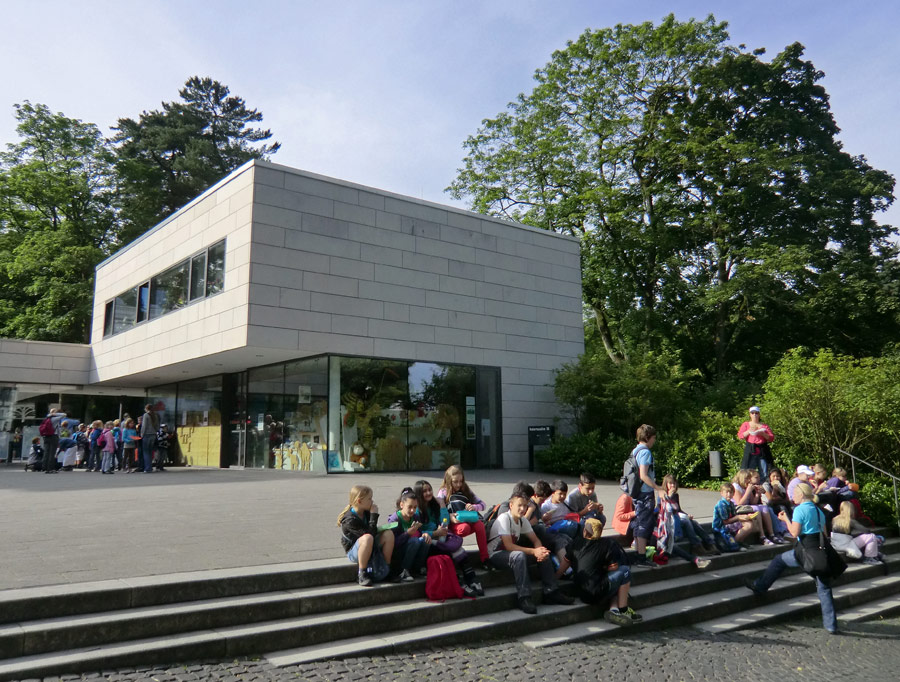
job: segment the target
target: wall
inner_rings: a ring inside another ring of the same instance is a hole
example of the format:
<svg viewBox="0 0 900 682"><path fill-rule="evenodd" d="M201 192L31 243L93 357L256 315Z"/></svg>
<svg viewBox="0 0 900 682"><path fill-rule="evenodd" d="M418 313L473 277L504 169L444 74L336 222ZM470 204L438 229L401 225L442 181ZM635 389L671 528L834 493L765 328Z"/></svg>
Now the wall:
<svg viewBox="0 0 900 682"><path fill-rule="evenodd" d="M249 302L248 346L296 354L336 353L427 361L498 366L502 369L504 464L507 468L527 465L527 425L550 423L557 410L551 385L554 369L583 352L581 278L578 240L276 165L256 162L254 166L253 218Z"/></svg>
<svg viewBox="0 0 900 682"><path fill-rule="evenodd" d="M91 349L90 345L8 339L0 339L0 382L57 385L77 385L87 383L90 364Z"/></svg>
<svg viewBox="0 0 900 682"><path fill-rule="evenodd" d="M246 164L173 215L99 265L96 271L92 332L94 364L91 381L106 381L141 373L145 384L161 383L177 377L151 375L150 370L244 346L246 342L247 300L249 277L250 231L253 165ZM108 338L103 338L104 305L107 301L218 241L226 237L225 284L223 292Z"/></svg>

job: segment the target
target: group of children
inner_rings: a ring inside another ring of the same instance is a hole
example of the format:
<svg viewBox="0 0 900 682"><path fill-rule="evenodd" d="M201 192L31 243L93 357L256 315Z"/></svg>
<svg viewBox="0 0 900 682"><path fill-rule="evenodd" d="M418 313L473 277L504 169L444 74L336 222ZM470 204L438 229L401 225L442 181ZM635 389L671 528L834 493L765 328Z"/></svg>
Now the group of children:
<svg viewBox="0 0 900 682"><path fill-rule="evenodd" d="M351 490L349 503L338 516L342 547L349 560L358 565L358 584L367 587L378 581L410 582L427 574L427 558L444 553L453 560L464 595L473 598L485 594L468 553L462 546L465 535L475 535L480 566L484 570L510 570L514 575L519 609L528 614L536 613L529 576L529 564L536 564L542 582L542 604L572 604L575 600L559 589L559 579L572 579L579 595L585 602L609 604L606 619L624 626L640 620L640 616L627 606L630 577L629 561L617 541L601 537L607 521L594 491L595 481L591 474L583 474L576 489L569 492L565 481L517 483L508 499L488 510L484 502L469 488L461 468L453 465L446 472L437 495L425 479L403 489L395 503L396 510L382 525L371 487L356 484Z"/></svg>
<svg viewBox="0 0 900 682"><path fill-rule="evenodd" d="M25 463L25 470L42 471L49 473L79 469L111 475L117 471L127 473L142 471L139 432L134 420L127 416L120 420L105 421L96 420L89 424L63 420L60 424L56 450L51 461L56 465L44 468L45 452L40 436L33 438L28 456ZM172 435L165 424L161 424L157 434L153 464L157 470L164 470Z"/></svg>
<svg viewBox="0 0 900 682"><path fill-rule="evenodd" d="M470 489L460 466L448 468L436 495L426 479L402 490L392 513L381 526L371 487L358 485L351 489L349 503L338 517L342 546L349 560L358 565L358 584L367 587L378 581L407 582L426 576L428 557L444 554L453 560L464 595L472 598L485 594L475 572L478 562L484 570L511 570L515 579L519 608L530 615L536 613L528 570L536 562L545 604L571 604L573 599L559 590L559 580L570 578L583 602L604 604L606 620L623 626L640 622L641 616L628 606L632 567L657 567L675 555L704 570L711 561L701 557L748 549L745 544L753 539L764 545L788 542L793 482L786 484L781 470L772 470L765 485L761 485L757 471L740 470L732 482L721 485L722 499L715 505L711 534L681 508L676 477L664 476L653 518L655 543L634 555L627 554L620 541L602 537L607 521L595 492L595 478L587 472L580 476L577 488L570 492L564 480L517 483L507 501L490 508ZM880 562L879 539L855 519L857 506L847 499L834 516L832 539L838 549L869 563ZM635 538L636 517L631 496L624 494L617 501L612 526L625 538L625 547ZM853 494L841 469L834 470L832 478L815 487L824 491L831 488L843 495ZM462 546L466 535L476 535L479 561L474 563ZM798 479L814 479L814 469L798 466ZM680 536L687 540L689 551L675 542Z"/></svg>

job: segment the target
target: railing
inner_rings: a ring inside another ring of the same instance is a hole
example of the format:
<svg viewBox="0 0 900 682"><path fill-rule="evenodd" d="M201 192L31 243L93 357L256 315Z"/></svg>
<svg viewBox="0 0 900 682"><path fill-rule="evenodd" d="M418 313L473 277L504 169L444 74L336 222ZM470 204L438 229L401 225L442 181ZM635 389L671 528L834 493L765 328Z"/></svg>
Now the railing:
<svg viewBox="0 0 900 682"><path fill-rule="evenodd" d="M838 467L838 453L850 458L853 482L856 482L856 461L891 479L893 484L894 502L895 500L894 514L895 520L898 525L898 531L900 531L900 502L898 502L898 482L900 482L900 478L872 464L867 461L841 449L836 446L832 446L832 450L834 466Z"/></svg>

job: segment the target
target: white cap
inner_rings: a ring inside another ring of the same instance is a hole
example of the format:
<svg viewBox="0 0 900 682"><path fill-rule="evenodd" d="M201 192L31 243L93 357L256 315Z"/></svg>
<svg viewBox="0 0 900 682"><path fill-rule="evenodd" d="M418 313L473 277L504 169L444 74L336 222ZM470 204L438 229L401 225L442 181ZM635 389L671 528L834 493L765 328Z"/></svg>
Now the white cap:
<svg viewBox="0 0 900 682"><path fill-rule="evenodd" d="M760 408L757 406L752 406L749 408L749 412L751 413L756 412L756 413L760 413Z"/></svg>

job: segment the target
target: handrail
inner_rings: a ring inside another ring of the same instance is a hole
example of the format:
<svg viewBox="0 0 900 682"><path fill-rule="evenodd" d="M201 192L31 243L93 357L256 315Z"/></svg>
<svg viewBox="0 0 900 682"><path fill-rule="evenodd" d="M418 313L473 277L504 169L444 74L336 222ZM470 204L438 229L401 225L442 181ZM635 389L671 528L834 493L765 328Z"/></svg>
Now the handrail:
<svg viewBox="0 0 900 682"><path fill-rule="evenodd" d="M836 446L832 446L833 463L835 468L838 466L837 461L837 453L839 452L850 458L851 464L853 482L856 483L856 474L855 465L857 461L863 464L885 476L889 477L892 480L895 504L895 512L894 516L898 526L898 531L900 531L900 503L898 495L898 482L900 482L900 477L894 475L878 467L863 459L841 449Z"/></svg>

